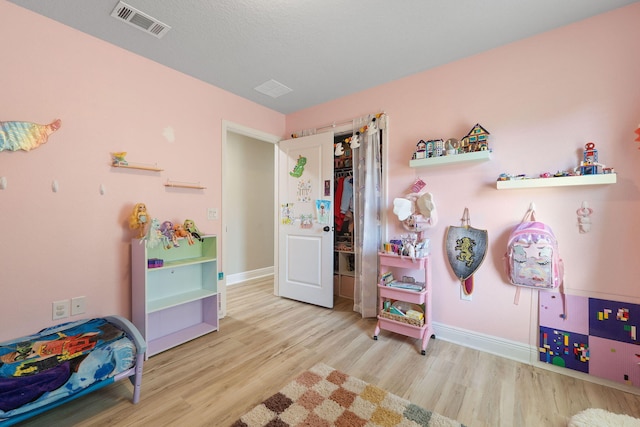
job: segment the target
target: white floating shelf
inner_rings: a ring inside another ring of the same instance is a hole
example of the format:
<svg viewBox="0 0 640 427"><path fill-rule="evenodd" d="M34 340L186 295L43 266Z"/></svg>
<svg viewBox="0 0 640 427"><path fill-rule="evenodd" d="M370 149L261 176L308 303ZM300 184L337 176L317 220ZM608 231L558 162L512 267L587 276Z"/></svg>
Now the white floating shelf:
<svg viewBox="0 0 640 427"><path fill-rule="evenodd" d="M573 186L595 185L608 184L615 184L617 181L617 173L610 173L608 174L601 174L574 176L562 177L537 178L509 180L496 182L497 189L541 188L546 187Z"/></svg>
<svg viewBox="0 0 640 427"><path fill-rule="evenodd" d="M410 167L423 167L465 162L470 161L478 161L489 160L491 156L491 150L483 150L485 151L480 151L435 157L420 159L413 159L409 162Z"/></svg>

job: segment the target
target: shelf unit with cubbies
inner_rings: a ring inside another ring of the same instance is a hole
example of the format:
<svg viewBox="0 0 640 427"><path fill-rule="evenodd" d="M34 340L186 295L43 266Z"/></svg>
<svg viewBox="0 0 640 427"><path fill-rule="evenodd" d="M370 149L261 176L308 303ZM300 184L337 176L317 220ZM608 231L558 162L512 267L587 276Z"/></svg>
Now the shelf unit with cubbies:
<svg viewBox="0 0 640 427"><path fill-rule="evenodd" d="M145 241L134 239L131 244L132 274L132 306L133 322L140 331L148 344L146 358L188 341L217 330L219 326L219 294L217 282L217 237L213 236L203 236L203 241L195 239L191 246L186 239L178 239L180 247L165 248L161 245L151 248L146 247ZM162 266L154 266L154 260L162 259Z"/></svg>

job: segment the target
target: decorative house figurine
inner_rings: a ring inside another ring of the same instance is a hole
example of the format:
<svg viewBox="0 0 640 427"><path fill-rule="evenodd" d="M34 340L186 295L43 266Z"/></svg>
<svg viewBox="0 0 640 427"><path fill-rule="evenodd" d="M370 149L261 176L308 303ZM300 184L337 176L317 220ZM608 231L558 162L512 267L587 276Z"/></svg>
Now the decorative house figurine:
<svg viewBox="0 0 640 427"><path fill-rule="evenodd" d="M427 157L426 152L426 144L424 140L420 140L416 145L416 149L413 156L414 159L423 159Z"/></svg>
<svg viewBox="0 0 640 427"><path fill-rule="evenodd" d="M460 140L460 151L467 153L467 152L484 151L489 149L488 144L488 138L490 133L479 124L476 124L469 132L465 137Z"/></svg>

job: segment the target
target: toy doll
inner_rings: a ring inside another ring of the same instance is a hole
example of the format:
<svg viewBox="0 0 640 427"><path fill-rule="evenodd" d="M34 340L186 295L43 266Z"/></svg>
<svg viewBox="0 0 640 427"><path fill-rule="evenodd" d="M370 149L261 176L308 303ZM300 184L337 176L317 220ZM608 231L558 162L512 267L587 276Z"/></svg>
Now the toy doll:
<svg viewBox="0 0 640 427"><path fill-rule="evenodd" d="M173 223L170 221L164 221L160 226L160 231L164 237L170 242L164 247L169 250L171 247L180 247L179 243L174 231L173 227Z"/></svg>
<svg viewBox="0 0 640 427"><path fill-rule="evenodd" d="M145 229L149 221L149 217L145 203L137 203L134 207L129 219L129 223L130 229L139 229L138 238L143 238L145 235Z"/></svg>
<svg viewBox="0 0 640 427"><path fill-rule="evenodd" d="M205 241L204 240L201 236L205 234L200 232L196 225L194 221L187 218L184 222L184 227L193 237L197 239L201 242Z"/></svg>
<svg viewBox="0 0 640 427"><path fill-rule="evenodd" d="M173 229L174 229L174 233L176 237L184 237L187 241L189 245L193 245L194 243L193 237L189 231L185 229L183 225L179 224L174 224Z"/></svg>

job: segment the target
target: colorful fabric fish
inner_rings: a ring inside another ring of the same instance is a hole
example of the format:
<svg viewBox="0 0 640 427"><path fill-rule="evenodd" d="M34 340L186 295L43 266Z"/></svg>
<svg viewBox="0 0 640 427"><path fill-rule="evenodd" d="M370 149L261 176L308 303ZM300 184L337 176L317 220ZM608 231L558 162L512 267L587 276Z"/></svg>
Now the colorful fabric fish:
<svg viewBox="0 0 640 427"><path fill-rule="evenodd" d="M49 124L45 125L28 122L11 121L5 122L0 122L0 151L8 150L13 151L21 149L27 151L38 147L47 142L49 136L60 128L62 120L58 119Z"/></svg>

